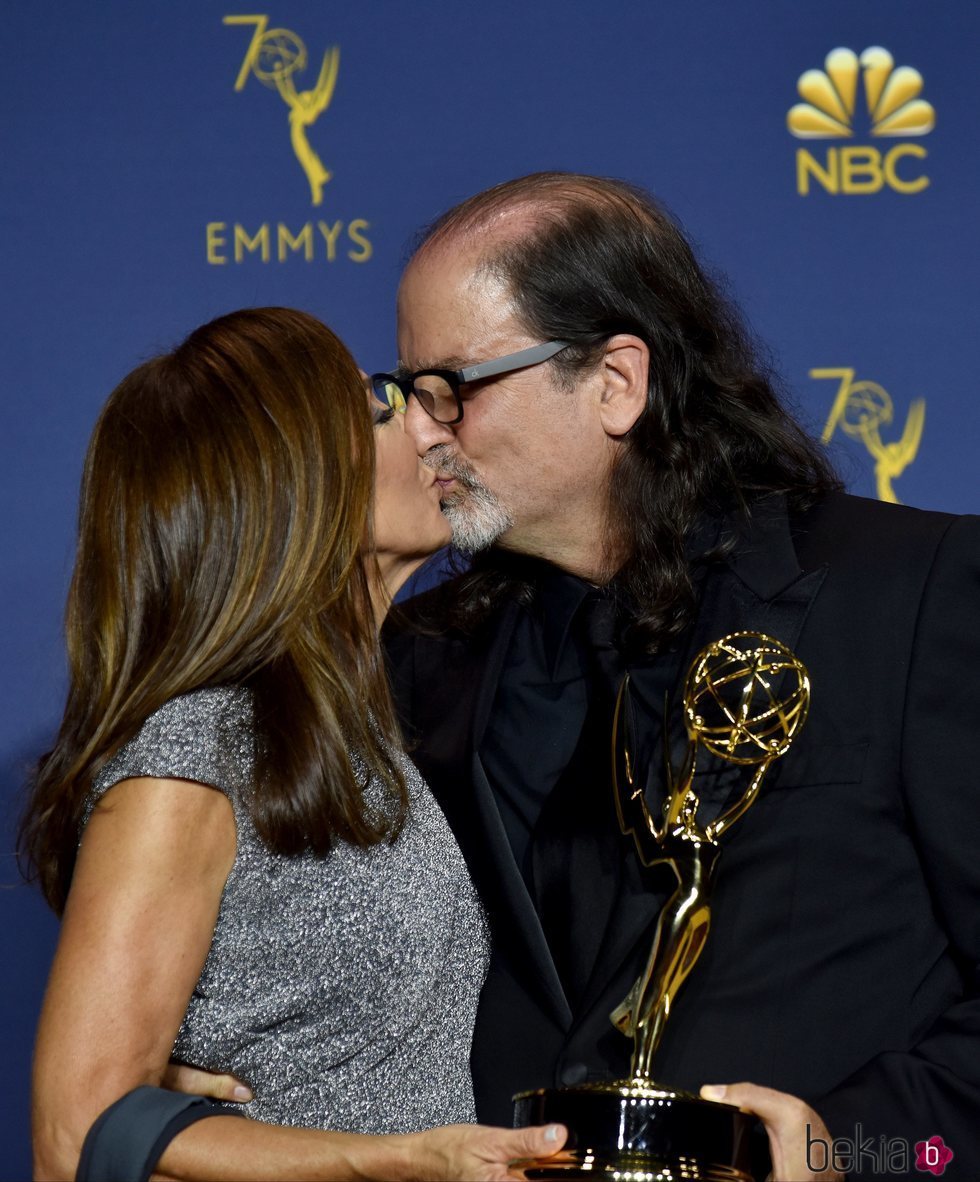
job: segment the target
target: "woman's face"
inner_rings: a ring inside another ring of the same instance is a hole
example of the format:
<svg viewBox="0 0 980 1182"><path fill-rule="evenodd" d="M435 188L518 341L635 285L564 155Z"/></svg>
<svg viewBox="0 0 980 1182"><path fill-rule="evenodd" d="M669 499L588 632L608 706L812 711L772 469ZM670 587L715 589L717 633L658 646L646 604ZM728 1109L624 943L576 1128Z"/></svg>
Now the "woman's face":
<svg viewBox="0 0 980 1182"><path fill-rule="evenodd" d="M450 527L440 508L440 495L434 472L421 463L413 441L404 430L404 414L384 407L368 393L376 443L376 469L373 510L374 547L384 579L392 593L424 559L449 542Z"/></svg>

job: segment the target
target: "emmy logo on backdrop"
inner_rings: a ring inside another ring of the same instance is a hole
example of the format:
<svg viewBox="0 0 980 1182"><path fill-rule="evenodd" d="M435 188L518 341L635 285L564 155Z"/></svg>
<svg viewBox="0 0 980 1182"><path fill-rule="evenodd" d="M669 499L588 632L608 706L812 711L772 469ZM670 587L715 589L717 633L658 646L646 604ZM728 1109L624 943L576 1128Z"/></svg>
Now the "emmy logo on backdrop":
<svg viewBox="0 0 980 1182"><path fill-rule="evenodd" d="M676 773L667 763L665 799L659 816L652 813L644 791L645 769L636 768L629 677L624 680L617 702L612 739L613 784L620 827L644 866L668 864L676 877L677 888L661 909L648 958L627 997L610 1016L614 1025L634 1043L630 1079L527 1091L515 1096L515 1125L520 1127L557 1121L569 1127L569 1140L559 1155L521 1163L527 1179L602 1177L631 1182L749 1182L751 1118L731 1106L705 1100L653 1078L653 1062L680 989L698 961L710 931L712 897L724 837L755 801L769 767L789 750L807 718L811 687L806 669L784 644L759 632L732 633L706 646L692 662L683 690L683 714L688 737L686 756ZM725 764L744 769L740 794L711 819L701 817L697 773L725 771ZM702 752L716 761L710 769L697 768Z"/></svg>
<svg viewBox="0 0 980 1182"><path fill-rule="evenodd" d="M335 45L324 52L315 85L305 89L298 84L310 61L304 42L290 29L269 26L268 15L224 15L224 25L254 27L233 90L242 92L251 76L278 94L287 107L291 147L308 181L312 207L322 209L325 187L333 176L308 139L308 133L332 101L338 75L340 51ZM331 264L343 259L359 265L373 258L373 244L368 234L372 223L364 216L343 219L334 212L311 215L297 228L294 205L289 204L285 216L268 216L243 223L231 214L209 220L205 226L205 255L208 266L302 262ZM279 172L273 178L273 189L278 190Z"/></svg>
<svg viewBox="0 0 980 1182"><path fill-rule="evenodd" d="M918 398L911 403L901 437L897 441L883 442L880 427L892 425L895 416L892 399L882 386L872 381L854 381L855 370L849 368L809 370L809 377L817 379L838 379L840 383L836 397L822 435L822 442L829 443L838 426L849 437L860 441L873 459L878 498L883 501L899 503L892 484L916 458L924 429L926 405L924 399Z"/></svg>
<svg viewBox="0 0 980 1182"><path fill-rule="evenodd" d="M230 15L223 18L226 25L254 25L255 29L238 74L234 90L242 91L251 73L266 86L277 91L289 109L290 138L293 150L309 181L312 205L318 206L322 203L324 186L332 176L308 141L307 132L330 104L335 87L339 65L339 48L335 46L325 51L317 82L312 89L297 90L295 76L304 70L308 61L306 46L296 34L285 28L268 29L269 18L265 15Z"/></svg>

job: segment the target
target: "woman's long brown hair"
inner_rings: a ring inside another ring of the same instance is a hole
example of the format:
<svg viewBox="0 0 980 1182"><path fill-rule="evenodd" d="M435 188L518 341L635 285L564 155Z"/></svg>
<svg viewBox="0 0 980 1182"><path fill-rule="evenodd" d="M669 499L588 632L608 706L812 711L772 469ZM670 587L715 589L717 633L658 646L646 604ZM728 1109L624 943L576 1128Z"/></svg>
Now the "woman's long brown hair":
<svg viewBox="0 0 980 1182"><path fill-rule="evenodd" d="M395 837L404 819L407 797L403 778L387 752L397 733L373 616L363 546L369 531L375 449L364 389L353 359L332 332L311 316L287 308L236 311L197 329L178 348L139 367L113 391L98 421L87 454L81 492L78 550L65 616L71 684L55 747L39 763L20 834L21 855L55 911L63 910L72 873L85 799L100 768L170 698L204 687L231 684L250 686L255 703L257 771L251 816L271 851L327 853L337 839L364 846ZM348 754L354 749L387 788L392 807L371 811Z"/></svg>

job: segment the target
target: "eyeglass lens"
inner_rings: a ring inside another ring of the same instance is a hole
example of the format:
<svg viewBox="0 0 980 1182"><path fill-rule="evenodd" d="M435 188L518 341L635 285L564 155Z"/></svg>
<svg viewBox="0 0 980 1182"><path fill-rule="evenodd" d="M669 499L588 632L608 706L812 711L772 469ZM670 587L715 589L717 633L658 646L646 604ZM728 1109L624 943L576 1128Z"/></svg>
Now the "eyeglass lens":
<svg viewBox="0 0 980 1182"><path fill-rule="evenodd" d="M391 381L376 381L373 384L375 395L390 408L404 414L406 410L406 401L403 393L397 384Z"/></svg>
<svg viewBox="0 0 980 1182"><path fill-rule="evenodd" d="M456 419L459 412L454 389L446 379L434 374L422 373L414 378L414 393L425 411L434 419L441 422L451 422Z"/></svg>

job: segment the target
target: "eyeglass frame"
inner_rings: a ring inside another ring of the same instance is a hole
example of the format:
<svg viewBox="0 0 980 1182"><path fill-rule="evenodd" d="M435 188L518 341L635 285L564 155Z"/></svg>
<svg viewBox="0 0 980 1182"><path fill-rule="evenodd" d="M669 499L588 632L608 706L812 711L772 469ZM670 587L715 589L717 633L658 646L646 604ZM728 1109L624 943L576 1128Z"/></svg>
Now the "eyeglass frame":
<svg viewBox="0 0 980 1182"><path fill-rule="evenodd" d="M436 422L449 426L462 422L464 415L464 406L459 392L462 385L492 377L498 377L540 364L552 358L569 346L569 342L552 340L538 345L532 346L504 356L457 370L435 368L423 369L401 376L389 373L373 373L370 378L372 391L379 402L387 406L391 405L387 397L379 398L379 384L393 384L400 390L407 406L408 397L414 394L422 409ZM428 375L440 378L450 387L458 411L454 418L447 420L438 419L429 412L415 390L415 380Z"/></svg>

